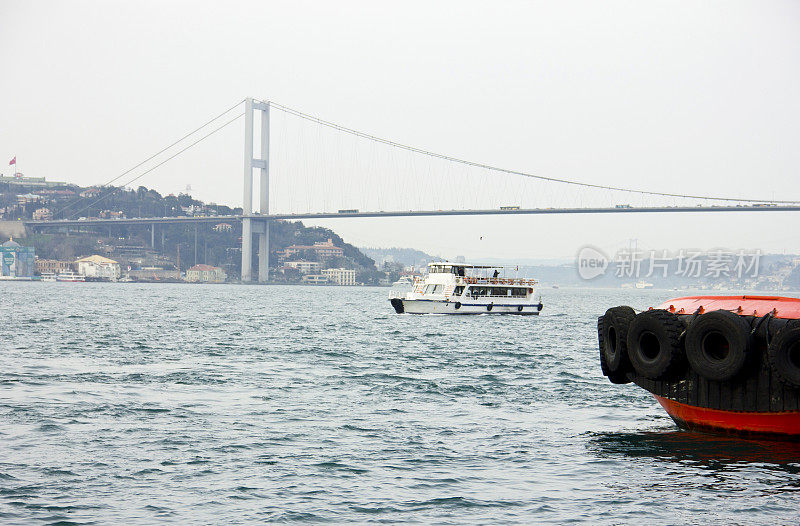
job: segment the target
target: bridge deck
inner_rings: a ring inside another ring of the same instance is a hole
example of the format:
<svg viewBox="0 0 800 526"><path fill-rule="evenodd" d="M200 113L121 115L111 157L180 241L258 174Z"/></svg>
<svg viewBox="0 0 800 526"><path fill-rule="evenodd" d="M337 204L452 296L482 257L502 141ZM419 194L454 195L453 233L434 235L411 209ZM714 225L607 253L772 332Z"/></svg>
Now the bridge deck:
<svg viewBox="0 0 800 526"><path fill-rule="evenodd" d="M800 211L800 206L766 206L718 206L676 207L582 208L488 209L464 210L382 211L364 212L357 211L258 215L260 214L213 216L181 217L161 217L110 219L90 218L86 219L23 221L25 225L33 228L46 227L92 225L117 225L203 223L233 221L240 221L244 218L259 220L290 220L344 218L411 217L490 215L529 215L562 214L655 213L696 213L719 212L793 212Z"/></svg>

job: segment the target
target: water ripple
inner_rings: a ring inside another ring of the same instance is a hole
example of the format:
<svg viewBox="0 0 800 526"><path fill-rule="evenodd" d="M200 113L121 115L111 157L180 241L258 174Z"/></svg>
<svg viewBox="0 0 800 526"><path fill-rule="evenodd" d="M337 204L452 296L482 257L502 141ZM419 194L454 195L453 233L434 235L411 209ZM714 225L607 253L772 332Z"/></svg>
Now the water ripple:
<svg viewBox="0 0 800 526"><path fill-rule="evenodd" d="M732 523L767 524L796 522L796 498L800 489L800 449L794 444L723 439L678 431L650 395L631 386L610 385L601 375L596 362L596 316L612 304L649 305L664 299L658 291L551 291L541 318L501 317L396 316L385 299L386 289L359 288L77 284L73 287L0 282L4 295L0 333L5 364L0 376L0 522L18 524L329 522L336 523L631 523Z"/></svg>

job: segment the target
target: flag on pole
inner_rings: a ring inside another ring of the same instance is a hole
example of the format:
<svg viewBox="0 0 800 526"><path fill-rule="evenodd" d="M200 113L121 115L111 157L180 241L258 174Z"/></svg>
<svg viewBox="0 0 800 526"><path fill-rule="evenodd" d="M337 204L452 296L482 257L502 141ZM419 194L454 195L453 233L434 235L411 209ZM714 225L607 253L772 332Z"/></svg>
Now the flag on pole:
<svg viewBox="0 0 800 526"><path fill-rule="evenodd" d="M9 166L17 164L16 163L16 156L14 156L14 158L9 162Z"/></svg>

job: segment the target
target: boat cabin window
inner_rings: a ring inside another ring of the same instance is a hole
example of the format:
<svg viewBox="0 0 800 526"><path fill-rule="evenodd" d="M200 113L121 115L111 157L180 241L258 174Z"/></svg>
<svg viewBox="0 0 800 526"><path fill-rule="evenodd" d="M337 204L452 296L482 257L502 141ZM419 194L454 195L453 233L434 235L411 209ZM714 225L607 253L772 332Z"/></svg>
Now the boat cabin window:
<svg viewBox="0 0 800 526"><path fill-rule="evenodd" d="M463 286L456 286L454 290L454 295L457 296L461 296L463 292L465 287Z"/></svg>
<svg viewBox="0 0 800 526"><path fill-rule="evenodd" d="M443 286L444 285L438 284L428 284L425 289L424 294L438 294L442 292Z"/></svg>
<svg viewBox="0 0 800 526"><path fill-rule="evenodd" d="M457 276L466 277L466 272L465 267L461 266L447 265L429 265L429 273L434 274L442 273L449 274L453 274Z"/></svg>
<svg viewBox="0 0 800 526"><path fill-rule="evenodd" d="M512 287L514 288L506 287L476 287L474 286L469 288L468 294L475 297L478 296L505 297L523 298L527 296L527 288ZM456 287L456 294L460 294L459 290L463 287Z"/></svg>

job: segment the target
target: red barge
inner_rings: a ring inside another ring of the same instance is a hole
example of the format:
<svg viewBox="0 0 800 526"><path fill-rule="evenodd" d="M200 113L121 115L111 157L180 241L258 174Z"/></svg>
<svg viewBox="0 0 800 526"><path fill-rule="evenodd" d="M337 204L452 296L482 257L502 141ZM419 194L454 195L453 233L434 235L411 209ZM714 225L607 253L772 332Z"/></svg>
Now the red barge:
<svg viewBox="0 0 800 526"><path fill-rule="evenodd" d="M746 436L800 440L800 298L754 296L693 296L673 299L638 314L629 306L613 307L597 320L601 369L613 384L633 383L653 394L680 428Z"/></svg>

